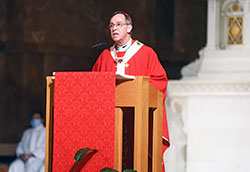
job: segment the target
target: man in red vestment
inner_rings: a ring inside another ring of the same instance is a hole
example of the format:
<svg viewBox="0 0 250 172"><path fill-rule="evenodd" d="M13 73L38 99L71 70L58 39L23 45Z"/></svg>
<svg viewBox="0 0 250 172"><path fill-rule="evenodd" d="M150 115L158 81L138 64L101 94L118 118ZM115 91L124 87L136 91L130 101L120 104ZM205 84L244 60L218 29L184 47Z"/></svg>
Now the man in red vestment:
<svg viewBox="0 0 250 172"><path fill-rule="evenodd" d="M108 72L116 72L116 74L124 75L143 76L150 76L150 83L155 87L164 93L164 102L166 95L166 91L168 81L166 73L164 69L160 63L156 54L153 49L145 45L138 41L131 38L132 24L132 20L130 16L126 13L122 11L119 11L114 13L111 17L109 27L112 39L115 43L112 47L103 51L97 60L93 68L93 71ZM169 139L167 123L165 106L164 104L163 127L163 154L169 146Z"/></svg>

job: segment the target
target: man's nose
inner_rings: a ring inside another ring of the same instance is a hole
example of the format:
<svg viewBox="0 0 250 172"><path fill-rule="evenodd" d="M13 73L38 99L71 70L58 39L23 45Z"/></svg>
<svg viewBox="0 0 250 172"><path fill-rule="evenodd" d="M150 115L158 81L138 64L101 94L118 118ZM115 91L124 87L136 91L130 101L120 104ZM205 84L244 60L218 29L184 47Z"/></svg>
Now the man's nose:
<svg viewBox="0 0 250 172"><path fill-rule="evenodd" d="M114 25L112 29L115 30L117 29L117 25Z"/></svg>
<svg viewBox="0 0 250 172"><path fill-rule="evenodd" d="M115 27L113 27L111 31L113 32L117 30L117 29L116 25Z"/></svg>

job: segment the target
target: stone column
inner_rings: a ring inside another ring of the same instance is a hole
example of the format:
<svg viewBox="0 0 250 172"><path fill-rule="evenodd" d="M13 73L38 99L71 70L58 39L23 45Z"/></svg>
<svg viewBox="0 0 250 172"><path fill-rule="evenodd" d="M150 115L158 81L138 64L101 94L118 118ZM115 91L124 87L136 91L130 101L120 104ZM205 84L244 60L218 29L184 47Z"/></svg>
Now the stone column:
<svg viewBox="0 0 250 172"><path fill-rule="evenodd" d="M219 24L218 26L219 19L217 10L218 12L219 8L219 2L216 0L208 0L208 11L207 30L207 42L206 49L215 49L217 47L219 40L218 40L219 38L218 33L219 35L218 29Z"/></svg>
<svg viewBox="0 0 250 172"><path fill-rule="evenodd" d="M243 27L244 31L243 29L244 34L243 41L245 46L247 46L247 48L250 48L250 0L245 0L244 9L244 20Z"/></svg>

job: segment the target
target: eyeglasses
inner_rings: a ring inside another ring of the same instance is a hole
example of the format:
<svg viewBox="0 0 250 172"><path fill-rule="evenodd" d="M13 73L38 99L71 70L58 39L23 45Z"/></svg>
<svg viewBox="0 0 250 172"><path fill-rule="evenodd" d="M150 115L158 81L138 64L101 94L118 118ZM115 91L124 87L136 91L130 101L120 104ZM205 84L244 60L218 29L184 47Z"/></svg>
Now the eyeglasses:
<svg viewBox="0 0 250 172"><path fill-rule="evenodd" d="M116 26L117 29L121 29L124 25L129 25L125 23L121 23L113 24L114 23L108 25L109 30L110 29L112 29Z"/></svg>

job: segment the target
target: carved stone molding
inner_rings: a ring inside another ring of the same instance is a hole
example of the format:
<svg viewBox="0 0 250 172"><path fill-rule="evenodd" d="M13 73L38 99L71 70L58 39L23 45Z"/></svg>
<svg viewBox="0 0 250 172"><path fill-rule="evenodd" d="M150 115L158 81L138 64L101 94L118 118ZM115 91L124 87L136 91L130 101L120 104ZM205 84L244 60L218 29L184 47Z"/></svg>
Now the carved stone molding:
<svg viewBox="0 0 250 172"><path fill-rule="evenodd" d="M187 81L181 80L179 81L169 81L168 88L168 95L169 97L176 96L194 96L192 95L201 96L208 96L206 95L215 96L219 95L232 96L234 95L239 96L250 96L250 81L240 82L234 82L226 81L222 82L218 81L198 81L192 80L194 81Z"/></svg>

